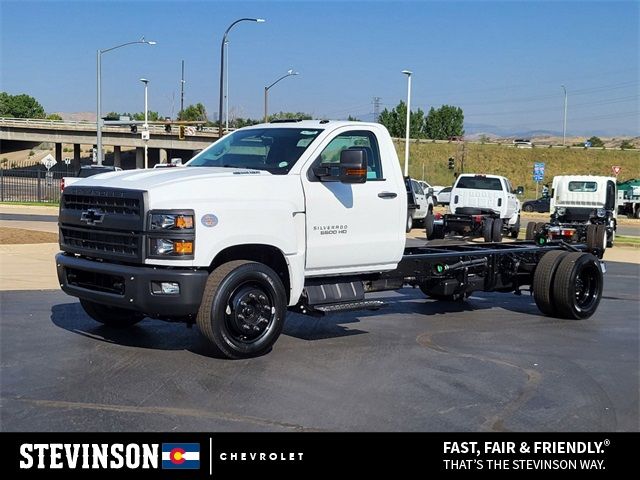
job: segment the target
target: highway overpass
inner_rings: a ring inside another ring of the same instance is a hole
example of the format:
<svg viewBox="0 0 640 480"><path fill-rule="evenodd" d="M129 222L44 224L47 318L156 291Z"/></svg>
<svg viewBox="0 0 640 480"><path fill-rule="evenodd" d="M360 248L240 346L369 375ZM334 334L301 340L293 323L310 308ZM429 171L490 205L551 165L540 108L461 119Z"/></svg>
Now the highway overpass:
<svg viewBox="0 0 640 480"><path fill-rule="evenodd" d="M55 157L58 162L63 162L62 145L73 145L73 161L75 169L80 167L80 145L96 145L96 124L87 122L32 119L0 118L0 141L9 143L22 142L29 144L47 142L55 144ZM178 126L173 124L169 133L165 129L165 125L151 124L150 129L150 137L147 143L150 153L150 157L159 158L161 162L166 162L168 158L172 158L172 151L188 152L188 158L181 157L186 161L197 151L204 149L218 138L217 128L204 127L199 131L194 127L188 128L184 140L179 139ZM137 133L132 133L130 125L105 125L102 129L103 146L114 146L114 165L120 166L121 147L136 148L136 168L144 168L144 142L141 137L142 128L139 124Z"/></svg>

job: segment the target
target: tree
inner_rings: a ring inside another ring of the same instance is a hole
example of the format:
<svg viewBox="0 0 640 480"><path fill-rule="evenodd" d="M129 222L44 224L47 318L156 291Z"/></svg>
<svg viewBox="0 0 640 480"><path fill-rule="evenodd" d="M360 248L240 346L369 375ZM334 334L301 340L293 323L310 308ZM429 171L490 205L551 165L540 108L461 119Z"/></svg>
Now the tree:
<svg viewBox="0 0 640 480"><path fill-rule="evenodd" d="M386 108L379 114L378 122L386 127L389 131L392 137L404 137L406 133L406 119L407 109L405 102L400 101L398 105L390 111ZM411 111L410 118L410 138L422 138L424 127L424 113L420 108L416 111Z"/></svg>
<svg viewBox="0 0 640 480"><path fill-rule="evenodd" d="M622 150L629 149L633 149L636 147L628 140L626 139L621 142L620 147Z"/></svg>
<svg viewBox="0 0 640 480"><path fill-rule="evenodd" d="M312 116L309 114L301 112L281 112L283 111L268 116L268 121L279 120L289 120L296 119L307 120L311 120Z"/></svg>
<svg viewBox="0 0 640 480"><path fill-rule="evenodd" d="M149 111L148 114L148 121L158 121L162 120L162 119L159 113L154 111ZM144 112L138 112L140 113L135 113L131 116L133 120L142 121L144 120Z"/></svg>
<svg viewBox="0 0 640 480"><path fill-rule="evenodd" d="M63 120L63 119L60 115L56 113L51 113L53 114L48 114L46 117L47 120Z"/></svg>
<svg viewBox="0 0 640 480"><path fill-rule="evenodd" d="M425 121L425 133L427 138L440 140L447 139L454 137L460 137L464 135L464 115L462 109L458 107L447 105L443 105L437 109L431 107Z"/></svg>
<svg viewBox="0 0 640 480"><path fill-rule="evenodd" d="M41 104L33 97L26 94L15 95L11 95L5 92L0 92L0 116L16 118L45 118L45 111Z"/></svg>
<svg viewBox="0 0 640 480"><path fill-rule="evenodd" d="M586 141L590 143L592 147L604 147L604 143L600 138L596 136L592 136Z"/></svg>
<svg viewBox="0 0 640 480"><path fill-rule="evenodd" d="M183 111L178 114L178 120L183 121L207 121L207 116L205 107L201 102L196 104L187 106Z"/></svg>
<svg viewBox="0 0 640 480"><path fill-rule="evenodd" d="M237 118L230 120L230 127L235 128L241 128L243 127L257 124L262 122L255 119L238 117Z"/></svg>
<svg viewBox="0 0 640 480"><path fill-rule="evenodd" d="M349 121L359 121L361 120L356 117L351 115L349 115L347 119Z"/></svg>

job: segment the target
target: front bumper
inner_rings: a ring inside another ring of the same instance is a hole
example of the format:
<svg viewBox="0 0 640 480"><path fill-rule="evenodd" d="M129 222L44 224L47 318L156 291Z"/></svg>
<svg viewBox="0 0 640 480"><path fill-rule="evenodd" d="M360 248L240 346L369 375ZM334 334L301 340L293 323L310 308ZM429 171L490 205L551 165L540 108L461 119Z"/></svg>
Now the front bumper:
<svg viewBox="0 0 640 480"><path fill-rule="evenodd" d="M135 266L95 261L60 252L56 257L57 274L62 290L69 295L107 305L135 310L152 317L180 317L197 314L201 301L208 275L206 270L187 269L146 266ZM176 282L180 288L179 294L158 294L153 291L151 282Z"/></svg>

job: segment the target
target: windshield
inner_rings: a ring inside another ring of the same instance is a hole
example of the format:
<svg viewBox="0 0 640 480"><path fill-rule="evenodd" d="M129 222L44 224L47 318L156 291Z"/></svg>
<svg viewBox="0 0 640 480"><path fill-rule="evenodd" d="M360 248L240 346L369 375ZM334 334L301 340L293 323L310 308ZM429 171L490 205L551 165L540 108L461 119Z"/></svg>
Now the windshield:
<svg viewBox="0 0 640 480"><path fill-rule="evenodd" d="M276 174L287 174L303 153L314 140L322 130L318 129L271 128L239 130L225 137L220 141L210 146L185 165L189 167L224 167L263 170Z"/></svg>

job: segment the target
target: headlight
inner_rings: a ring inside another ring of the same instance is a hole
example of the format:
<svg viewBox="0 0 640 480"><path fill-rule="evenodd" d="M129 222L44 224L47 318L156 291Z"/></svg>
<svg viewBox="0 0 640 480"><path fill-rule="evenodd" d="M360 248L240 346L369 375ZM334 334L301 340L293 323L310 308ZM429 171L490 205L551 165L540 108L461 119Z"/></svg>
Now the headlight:
<svg viewBox="0 0 640 480"><path fill-rule="evenodd" d="M601 208L600 208L596 210L596 213L597 217L602 218L604 218L606 215L606 210Z"/></svg>
<svg viewBox="0 0 640 480"><path fill-rule="evenodd" d="M192 230L194 227L194 218L193 214L175 213L153 213L152 211L150 218L150 226L151 230Z"/></svg>
<svg viewBox="0 0 640 480"><path fill-rule="evenodd" d="M173 256L192 255L194 243L193 240L157 238L150 238L150 254L154 256Z"/></svg>
<svg viewBox="0 0 640 480"><path fill-rule="evenodd" d="M558 207L556 210L557 215L561 216L565 215L566 211L566 208L564 207Z"/></svg>

